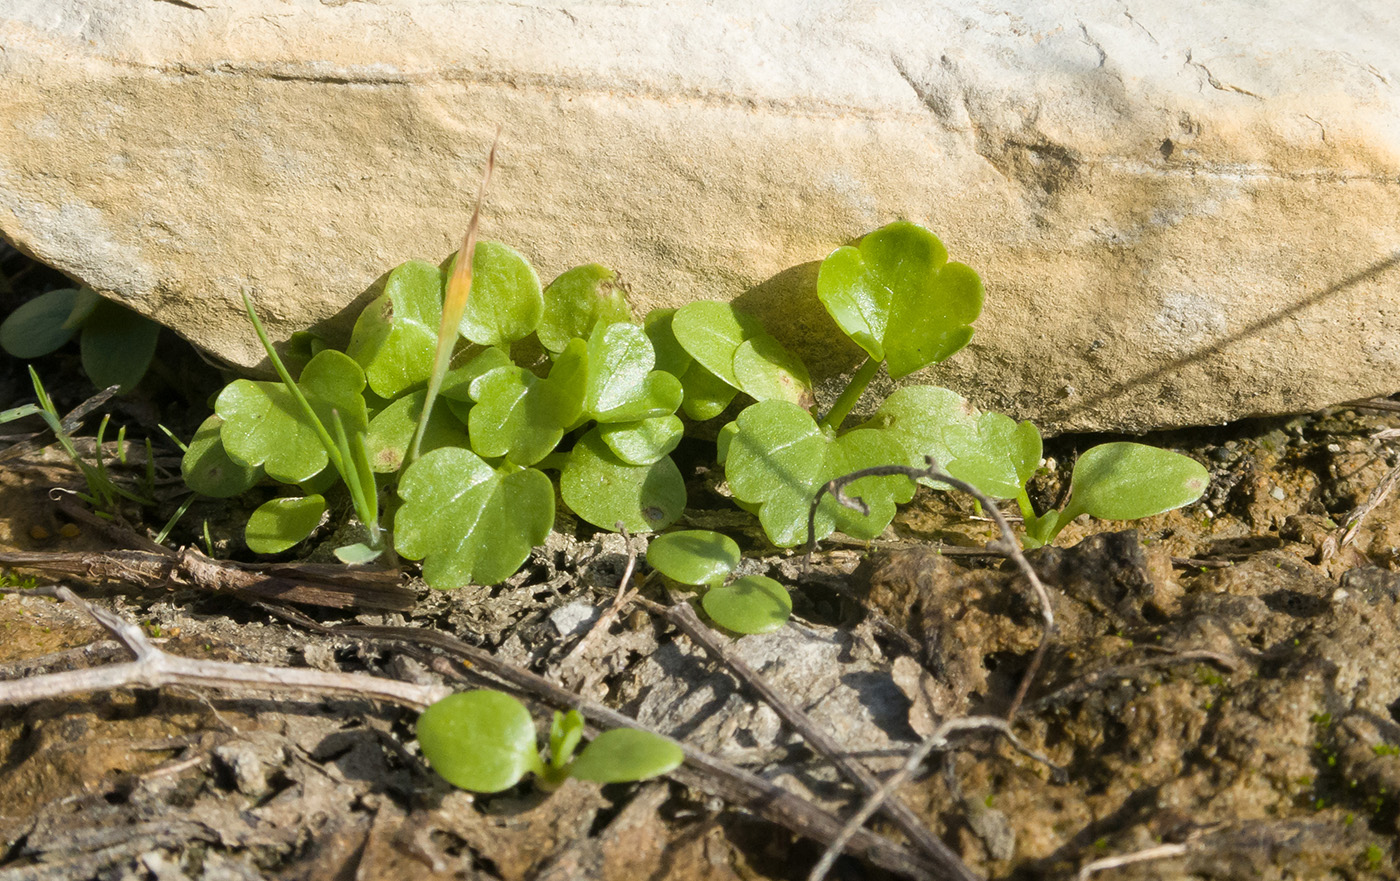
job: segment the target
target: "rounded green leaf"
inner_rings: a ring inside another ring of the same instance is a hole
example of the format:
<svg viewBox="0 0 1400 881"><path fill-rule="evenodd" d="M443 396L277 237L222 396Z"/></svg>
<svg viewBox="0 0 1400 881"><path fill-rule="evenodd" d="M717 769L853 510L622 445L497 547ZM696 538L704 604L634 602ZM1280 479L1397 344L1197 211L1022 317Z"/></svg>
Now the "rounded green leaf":
<svg viewBox="0 0 1400 881"><path fill-rule="evenodd" d="M319 526L326 511L324 498L318 494L304 497L288 497L272 499L257 508L250 517L245 529L245 541L250 550L263 554L274 554L287 550L304 540Z"/></svg>
<svg viewBox="0 0 1400 881"><path fill-rule="evenodd" d="M653 369L655 358L650 341L642 328L626 323L595 326L587 342L588 370L585 392L585 408L588 413L595 415L623 407L643 393L643 387Z"/></svg>
<svg viewBox="0 0 1400 881"><path fill-rule="evenodd" d="M648 547L646 558L649 565L669 578L684 584L695 585L709 585L722 582L740 563L740 549L734 540L723 534L706 530L685 530L661 535L652 540Z"/></svg>
<svg viewBox="0 0 1400 881"><path fill-rule="evenodd" d="M515 464L523 466L533 465L552 452L578 413L578 401L561 401L557 395L551 394L549 384L523 368L513 365L488 372L472 383L472 394L477 403L471 410L468 423L471 446L477 454L487 458L505 457Z"/></svg>
<svg viewBox="0 0 1400 881"><path fill-rule="evenodd" d="M615 529L618 522L632 532L649 532L662 529L674 522L684 511L686 496L684 481L678 468L669 456L648 465L629 465L618 458L609 450L596 427L581 438L575 446L561 472L560 488L563 501L582 519L603 529Z"/></svg>
<svg viewBox="0 0 1400 881"><path fill-rule="evenodd" d="M732 304L712 301L696 301L681 307L672 318L672 329L675 336L687 353L714 375L736 389L742 388L734 369L735 354L741 344L747 340L766 334L760 322L755 318L735 308Z"/></svg>
<svg viewBox="0 0 1400 881"><path fill-rule="evenodd" d="M201 425L190 442L182 459L182 474L187 485L196 493L215 498L228 498L241 494L255 485L262 476L261 468L245 465L230 458L219 435L224 421L216 415L211 415Z"/></svg>
<svg viewBox="0 0 1400 881"><path fill-rule="evenodd" d="M734 374L742 391L757 400L785 400L809 410L816 404L809 373L801 360L787 350L774 338L765 333L746 340L735 351L733 362Z"/></svg>
<svg viewBox="0 0 1400 881"><path fill-rule="evenodd" d="M807 411L786 401L764 401L746 408L735 421L737 428L727 439L724 463L727 479L737 501L756 507L768 538L777 546L791 546L806 540L809 508L819 489L830 480L868 467L903 463L906 455L900 444L882 431L861 428L834 439L820 429ZM871 509L867 516L841 506L829 494L823 497L815 521L817 539L824 537L837 528L856 538L872 538L881 532L893 517L896 503L911 499L914 484L902 476L861 478L848 488L848 494L862 497Z"/></svg>
<svg viewBox="0 0 1400 881"><path fill-rule="evenodd" d="M738 389L712 373L697 361L692 361L682 376L683 399L682 406L683 410L688 417L697 421L704 421L720 415L729 405L738 394Z"/></svg>
<svg viewBox="0 0 1400 881"><path fill-rule="evenodd" d="M160 325L124 306L105 299L96 305L83 326L80 342L81 356L84 371L98 389L118 385L124 393L135 387L144 376L154 356L160 329Z"/></svg>
<svg viewBox="0 0 1400 881"><path fill-rule="evenodd" d="M532 548L545 540L554 521L554 488L548 477L538 470L526 469L502 474L467 449L444 447L423 455L406 468L397 491L404 502L395 515L394 541L398 552L409 559L423 560L423 578L430 586L444 590L474 583L496 584L512 575L528 557Z"/></svg>
<svg viewBox="0 0 1400 881"><path fill-rule="evenodd" d="M526 773L541 770L534 723L527 709L516 699L499 691L478 690L451 695L431 705L421 714L417 723L417 735L421 750L433 770L454 786L479 793L499 792L514 786Z"/></svg>
<svg viewBox="0 0 1400 881"><path fill-rule="evenodd" d="M672 324L677 309L659 308L649 312L644 320L645 331L652 343L656 358L656 369L663 370L681 378L693 360L675 337Z"/></svg>
<svg viewBox="0 0 1400 881"><path fill-rule="evenodd" d="M729 585L712 588L703 596L702 605L706 613L714 622L727 629L742 634L765 633L779 628L786 624L791 615L792 601L788 591L774 579L759 575L750 575L739 578Z"/></svg>
<svg viewBox="0 0 1400 881"><path fill-rule="evenodd" d="M601 437L612 452L623 462L633 465L648 465L670 454L678 445L684 433L684 426L680 419L672 414L633 422L604 424L599 426Z"/></svg>
<svg viewBox="0 0 1400 881"><path fill-rule="evenodd" d="M491 346L505 345L523 338L536 330L543 314L543 296L538 276L523 256L505 244L489 241L478 241L472 262L473 279L460 328L463 336L475 343ZM451 275L455 254L445 268L445 276Z"/></svg>
<svg viewBox="0 0 1400 881"><path fill-rule="evenodd" d="M589 264L571 269L556 278L543 292L544 303L542 318L536 332L542 345L551 353L561 353L572 338L588 339L595 325L634 321L626 296L626 288L615 272L598 264Z"/></svg>
<svg viewBox="0 0 1400 881"><path fill-rule="evenodd" d="M386 279L384 292L362 311L356 322L347 351L364 369L370 387L377 395L393 399L407 389L426 382L431 374L441 316L445 280L442 272L437 266L420 261L409 261L395 268Z"/></svg>
<svg viewBox="0 0 1400 881"><path fill-rule="evenodd" d="M970 324L981 312L984 287L974 271L962 264L948 263L946 248L931 232L915 224L897 221L863 237L858 245L839 248L824 260L818 275L818 297L841 329L873 358L886 361L891 377L899 378L950 356L967 343L973 333Z"/></svg>
<svg viewBox="0 0 1400 881"><path fill-rule="evenodd" d="M613 783L639 781L665 774L681 765L685 754L675 742L650 732L622 728L605 731L587 745L571 767L570 774L574 778L602 783Z"/></svg>
<svg viewBox="0 0 1400 881"><path fill-rule="evenodd" d="M591 413L593 418L602 423L629 423L668 416L674 413L681 405L685 393L679 379L664 371L654 370L646 375L640 387L635 390L632 396L615 408Z"/></svg>
<svg viewBox="0 0 1400 881"><path fill-rule="evenodd" d="M369 424L365 442L370 466L375 473L395 473L401 468L413 439L426 397L426 390L419 390L397 399L375 415ZM420 453L447 446L467 446L468 440L462 425L452 414L447 401L439 399L429 420L421 444Z"/></svg>
<svg viewBox="0 0 1400 881"><path fill-rule="evenodd" d="M325 469L329 460L320 436L283 383L238 380L225 387L216 399L215 412L225 421L220 436L230 457L249 466L262 465L269 476L286 483L301 483ZM298 385L325 426L329 427L331 409L338 409L347 432L364 431L368 423L366 406L361 392L366 384L363 372L356 362L340 352L327 349L316 355L304 370Z"/></svg>
<svg viewBox="0 0 1400 881"><path fill-rule="evenodd" d="M21 359L34 359L53 352L72 338L75 330L66 324L77 302L79 291L73 287L48 292L25 302L15 309L0 325L0 347L13 357Z"/></svg>
<svg viewBox="0 0 1400 881"><path fill-rule="evenodd" d="M1194 502L1204 493L1210 481L1207 468L1187 456L1143 444L1119 442L1096 446L1082 454L1076 462L1071 481L1071 499L1060 519L1065 524L1082 512L1106 520L1132 520L1165 512Z"/></svg>

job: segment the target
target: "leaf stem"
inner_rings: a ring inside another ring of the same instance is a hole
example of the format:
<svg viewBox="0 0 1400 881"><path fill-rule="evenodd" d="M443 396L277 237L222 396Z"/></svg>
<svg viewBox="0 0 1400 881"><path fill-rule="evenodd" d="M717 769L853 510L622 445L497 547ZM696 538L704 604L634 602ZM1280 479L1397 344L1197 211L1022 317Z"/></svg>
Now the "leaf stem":
<svg viewBox="0 0 1400 881"><path fill-rule="evenodd" d="M819 428L838 430L853 407L877 373L882 361L868 357L866 361L858 370L826 415L819 423Z"/></svg>
<svg viewBox="0 0 1400 881"><path fill-rule="evenodd" d="M281 381L297 403L303 414L313 428L326 451L331 462L344 481L346 477L346 465L335 442L326 427L308 401L273 347L246 291L241 291L245 308L256 333Z"/></svg>

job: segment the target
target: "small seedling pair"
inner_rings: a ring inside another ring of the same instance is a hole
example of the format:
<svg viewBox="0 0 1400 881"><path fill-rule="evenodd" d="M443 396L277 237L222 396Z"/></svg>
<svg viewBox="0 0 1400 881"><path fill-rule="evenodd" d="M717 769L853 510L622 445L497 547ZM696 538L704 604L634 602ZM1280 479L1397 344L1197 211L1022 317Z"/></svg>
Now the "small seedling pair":
<svg viewBox="0 0 1400 881"><path fill-rule="evenodd" d="M726 580L740 564L740 549L733 539L716 532L701 530L687 530L664 534L652 540L647 551L647 563L665 576L684 585L705 586L707 590L701 599L702 608L714 622L734 632L745 634L764 633L781 627L791 615L792 602L787 590L774 579L760 575L745 575L726 584Z"/></svg>
<svg viewBox="0 0 1400 881"><path fill-rule="evenodd" d="M29 360L50 354L79 334L83 369L98 389L117 385L122 392L131 391L146 373L154 355L160 326L126 307L103 298L89 288L66 288L48 292L22 304L0 324L0 346L13 357Z"/></svg>
<svg viewBox="0 0 1400 881"><path fill-rule="evenodd" d="M584 721L578 711L555 712L549 733L548 756L542 755L537 745L535 725L528 710L517 699L496 690L479 690L451 695L426 708L417 722L417 735L423 754L434 771L456 787L480 793L496 793L514 787L525 775L533 773L542 789L553 790L569 778L605 783L639 781L664 774L681 765L685 755L676 743L652 733L633 729L614 729L598 735L574 758L583 735Z"/></svg>

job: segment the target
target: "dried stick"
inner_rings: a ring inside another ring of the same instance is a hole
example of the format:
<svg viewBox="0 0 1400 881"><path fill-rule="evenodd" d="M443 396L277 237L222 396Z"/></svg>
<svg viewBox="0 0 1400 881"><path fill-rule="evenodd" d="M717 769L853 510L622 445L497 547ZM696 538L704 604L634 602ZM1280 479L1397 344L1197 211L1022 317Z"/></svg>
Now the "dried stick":
<svg viewBox="0 0 1400 881"><path fill-rule="evenodd" d="M714 658L724 664L745 684L765 700L788 726L799 733L814 749L832 763L842 774L855 783L869 796L880 789L879 781L864 767L849 757L846 750L732 651L726 643L700 621L688 603L665 606L638 599L645 607L662 615ZM900 801L881 801L879 807L948 877L970 881L977 878L954 852L923 825L919 818Z"/></svg>
<svg viewBox="0 0 1400 881"><path fill-rule="evenodd" d="M949 734L980 729L989 729L1004 736L1019 751L1050 767L1058 775L1064 775L1063 770L1043 756L1028 749L1015 737L1006 721L998 717L974 716L948 720L942 724L918 746L909 753L903 766L887 779L879 788L846 823L838 836L829 843L823 856L809 874L807 881L822 881L832 868L845 843L882 805L902 785L911 778L931 752L950 750Z"/></svg>
<svg viewBox="0 0 1400 881"><path fill-rule="evenodd" d="M1366 517L1382 504L1400 480L1400 464L1396 464L1370 493L1363 503L1349 513L1343 525L1343 532L1338 547L1346 547L1353 542Z"/></svg>
<svg viewBox="0 0 1400 881"><path fill-rule="evenodd" d="M619 521L616 525L628 548L627 561L617 592L608 608L603 611L587 633L564 658L562 663L566 664L575 657L582 657L587 647L618 618L621 612L640 593L640 587L633 589L629 592L629 586L634 573L638 553L631 545L631 537L623 524Z"/></svg>
<svg viewBox="0 0 1400 881"><path fill-rule="evenodd" d="M661 734L632 718L566 690L539 675L501 661L492 654L441 631L406 627L362 626L326 627L289 608L264 607L300 627L327 634L428 646L444 652L554 707L577 709L582 715L608 728L626 727ZM825 844L841 831L841 820L804 798L681 742L686 764L668 776L685 785L743 807L797 835ZM944 865L927 859L875 833L860 829L847 843L847 851L889 871L914 879L976 879L969 871L950 873Z"/></svg>
<svg viewBox="0 0 1400 881"><path fill-rule="evenodd" d="M1007 519L991 499L975 487L943 472L931 456L925 456L926 467L922 469L896 465L866 468L832 480L819 489L810 507L808 521L807 561L816 547L815 516L823 494L830 493L841 505L864 514L869 514L869 507L861 498L847 496L843 489L853 482L866 477L902 475L914 480L931 479L972 495L999 526L1002 538L998 544L990 547L1011 558L1030 584L1039 602L1044 628L1041 640L1029 664L1006 714L1008 721L1014 719L1038 670L1056 628L1052 604L1047 590L1025 557Z"/></svg>
<svg viewBox="0 0 1400 881"><path fill-rule="evenodd" d="M29 676L19 680L0 682L0 705L22 704L75 694L124 688L155 688L174 685L265 692L268 688L353 696L387 701L419 711L452 692L446 686L425 686L378 677L296 668L283 668L186 658L166 653L154 645L137 626L76 596L68 587L60 586L53 588L13 592L25 594L54 596L84 610L128 649L136 659L131 662L64 672Z"/></svg>
<svg viewBox="0 0 1400 881"><path fill-rule="evenodd" d="M75 579L93 584L123 583L145 588L180 586L206 591L235 593L245 599L277 600L344 609L353 608L403 611L412 607L416 594L401 585L398 573L347 570L343 567L277 564L268 567L236 564L212 559L192 547L176 552L156 545L157 550L128 550L90 553L0 552L0 565L42 572L50 577Z"/></svg>
<svg viewBox="0 0 1400 881"><path fill-rule="evenodd" d="M1093 861L1081 868L1076 877L1076 881L1086 881L1094 873L1137 863L1181 856L1189 853L1189 847L1184 844L1165 844L1119 856L1105 858Z"/></svg>

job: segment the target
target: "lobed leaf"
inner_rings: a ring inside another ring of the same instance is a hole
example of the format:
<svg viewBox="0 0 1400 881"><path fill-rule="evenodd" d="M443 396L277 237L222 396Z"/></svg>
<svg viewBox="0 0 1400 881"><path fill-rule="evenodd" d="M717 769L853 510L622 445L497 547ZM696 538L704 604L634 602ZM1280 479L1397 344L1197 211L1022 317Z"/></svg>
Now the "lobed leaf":
<svg viewBox="0 0 1400 881"><path fill-rule="evenodd" d="M786 400L809 409L815 402L809 374L801 361L764 330L758 320L727 303L700 301L681 307L672 318L671 325L674 336L694 361L687 369L687 375L694 373L686 386L687 400L692 397L691 388L695 387L693 410L710 415L694 418L711 418L726 407L733 396L723 397L708 380L713 378L758 400Z"/></svg>
<svg viewBox="0 0 1400 881"><path fill-rule="evenodd" d="M618 522L633 532L649 532L662 529L674 522L683 513L686 501L685 481L671 457L664 457L648 465L631 465L617 458L602 439L599 429L594 427L576 443L561 471L560 489L563 500L580 518L603 529L615 529Z"/></svg>
<svg viewBox="0 0 1400 881"><path fill-rule="evenodd" d="M362 311L355 324L346 353L364 368L369 388L384 398L395 398L408 389L426 382L431 374L441 313L445 276L439 267L421 261L408 261L395 268L385 281L384 292Z"/></svg>
<svg viewBox="0 0 1400 881"><path fill-rule="evenodd" d="M822 262L818 278L818 297L841 329L874 359L886 361L890 375L897 379L948 357L967 344L972 334L971 322L980 314L984 295L982 283L974 271L962 264L948 262L945 246L930 231L909 222L895 222L863 237L857 245L838 248Z"/></svg>
<svg viewBox="0 0 1400 881"><path fill-rule="evenodd" d="M557 395L550 394L549 384L523 368L514 365L493 370L472 382L472 393L477 402L469 417L469 435L472 448L477 454L487 458L503 457L520 466L533 465L552 452L578 413L578 401L560 401Z"/></svg>
<svg viewBox="0 0 1400 881"><path fill-rule="evenodd" d="M906 455L899 443L882 431L860 428L835 439L819 428L808 411L785 401L765 401L746 408L735 421L737 428L726 440L724 465L728 482L737 501L755 507L766 533L776 546L791 546L807 539L808 510L819 489L830 480L868 467L902 463ZM869 477L853 483L847 493L862 497L871 508L868 516L840 506L830 495L824 496L815 516L816 537L824 537L837 528L856 538L872 538L880 533L894 516L896 503L912 499L913 484L903 477Z"/></svg>
<svg viewBox="0 0 1400 881"><path fill-rule="evenodd" d="M572 338L588 339L597 324L632 323L633 316L626 298L626 289L615 272L598 264L589 264L568 270L553 281L543 292L543 314L536 332L543 347L553 354L561 353Z"/></svg>
<svg viewBox="0 0 1400 881"><path fill-rule="evenodd" d="M639 781L665 774L679 766L684 760L684 753L676 743L653 733L634 729L620 728L603 732L586 746L570 769L570 777L602 783L613 783Z"/></svg>
<svg viewBox="0 0 1400 881"><path fill-rule="evenodd" d="M897 390L888 397L867 426L881 428L902 445L906 453L905 463L918 468L924 467L924 456L932 456L940 467L952 476L966 481L993 498L1018 498L1039 464L1042 452L1041 438L1035 426L1028 421L1019 423L1000 413L980 412L951 390L929 386L911 386Z"/></svg>
<svg viewBox="0 0 1400 881"><path fill-rule="evenodd" d="M250 466L263 466L268 475L287 484L306 481L326 468L329 458L316 427L308 423L289 390L279 382L237 380L224 388L216 400L215 411L224 420L220 438L232 459ZM311 359L297 384L325 426L331 424L330 411L337 408L348 432L366 430L368 419L362 392L365 382L363 371L351 358L335 350L324 350Z"/></svg>
<svg viewBox="0 0 1400 881"><path fill-rule="evenodd" d="M474 792L490 793L503 791L513 786L528 772L541 770L534 723L527 709L515 698L495 690L477 690L448 696L428 707L417 721L417 736L421 750L433 770L454 786Z"/></svg>
<svg viewBox="0 0 1400 881"><path fill-rule="evenodd" d="M525 258L512 248L498 242L478 241L471 264L472 285L460 326L461 334L472 342L487 346L503 346L527 336L537 329L543 314L543 296L538 276ZM450 275L457 257L454 253L444 268L445 274Z"/></svg>
<svg viewBox="0 0 1400 881"><path fill-rule="evenodd" d="M423 561L423 577L430 586L444 590L473 583L496 584L512 575L549 532L554 520L554 487L547 476L531 468L502 474L467 449L444 447L423 455L406 468L397 490L404 503L395 516L395 546L404 557Z"/></svg>

